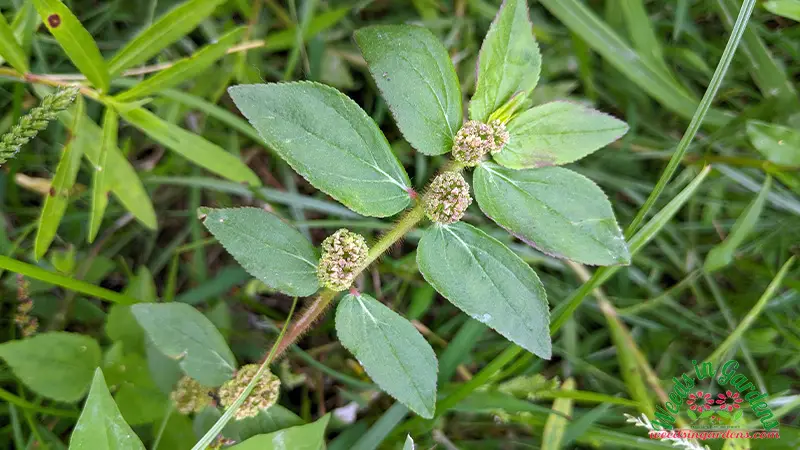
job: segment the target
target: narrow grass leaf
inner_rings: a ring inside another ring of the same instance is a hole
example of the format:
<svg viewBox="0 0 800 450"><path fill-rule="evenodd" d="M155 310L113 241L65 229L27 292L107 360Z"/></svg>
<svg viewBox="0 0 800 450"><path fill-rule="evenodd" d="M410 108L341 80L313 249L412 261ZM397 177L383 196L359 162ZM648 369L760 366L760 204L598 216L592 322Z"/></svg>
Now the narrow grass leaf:
<svg viewBox="0 0 800 450"><path fill-rule="evenodd" d="M65 144L51 184L51 188L44 201L41 211L34 247L34 256L38 260L46 253L54 238L68 205L70 193L77 178L83 148L76 144L76 137L83 133L80 120L74 119L70 127L69 135ZM81 96L76 101L74 118L78 118L84 115L85 104Z"/></svg>
<svg viewBox="0 0 800 450"><path fill-rule="evenodd" d="M676 149L652 191L627 228L625 233L626 239L633 235L667 185L672 176L679 166L690 145L704 120L711 122L710 108L725 76L744 33L755 3L755 0L745 0L722 55L712 78L696 111L692 114L690 123L682 137Z"/></svg>
<svg viewBox="0 0 800 450"><path fill-rule="evenodd" d="M261 135L265 142L310 183L359 214L377 217L391 216L406 208L410 202L408 190L411 185L405 170L393 153L385 137L372 119L351 99L335 89L318 83L298 82L290 83L233 86L228 90L237 106Z"/></svg>
<svg viewBox="0 0 800 450"><path fill-rule="evenodd" d="M569 422L567 418L571 416L573 408L573 400L569 398L557 398L553 403L552 409L555 413L548 415L543 432L541 450L558 450L562 448L562 443L567 426ZM570 391L575 389L575 380L572 378L568 378L561 386L561 391Z"/></svg>
<svg viewBox="0 0 800 450"><path fill-rule="evenodd" d="M433 418L436 399L437 372L438 364L432 348L415 327L407 320L370 296L365 294L344 296L337 308L335 321L337 334L343 346L352 352L367 373L383 390L421 416L427 418Z"/></svg>
<svg viewBox="0 0 800 450"><path fill-rule="evenodd" d="M538 45L535 39L526 0L505 0L497 14L482 44L479 56L476 89L469 106L470 119L486 122L490 115L512 98L519 91L526 98L537 85L541 69L541 56Z"/></svg>
<svg viewBox="0 0 800 450"><path fill-rule="evenodd" d="M88 80L100 91L108 91L110 83L108 68L93 38L67 6L59 0L32 0L43 22L73 63Z"/></svg>
<svg viewBox="0 0 800 450"><path fill-rule="evenodd" d="M272 288L291 296L308 296L320 289L316 273L318 261L317 251L309 240L298 231L273 214L257 208L242 208L220 209L201 208L197 211L203 223L206 227L245 270Z"/></svg>
<svg viewBox="0 0 800 450"><path fill-rule="evenodd" d="M79 418L70 439L69 450L145 450L144 446L136 434L126 422L110 393L105 381L102 370L98 367L94 372L94 374L89 395Z"/></svg>
<svg viewBox="0 0 800 450"><path fill-rule="evenodd" d="M776 164L792 166L800 166L800 132L793 128L753 120L747 122L747 134L751 143L755 149L770 161Z"/></svg>
<svg viewBox="0 0 800 450"><path fill-rule="evenodd" d="M545 290L534 270L503 244L475 227L461 222L452 225L435 226L426 231L419 243L417 254L417 264L425 280L454 305L478 321L487 325L508 339L540 357L546 359L551 357L551 340L548 332L549 320L549 309Z"/></svg>
<svg viewBox="0 0 800 450"><path fill-rule="evenodd" d="M797 92L793 83L777 60L769 50L763 41L752 27L745 27L742 40L743 54L749 64L749 72L765 98L775 98L793 108L798 106ZM739 0L716 0L714 3L727 29L735 29L734 25L737 9L739 9ZM756 2L746 0L743 7Z"/></svg>
<svg viewBox="0 0 800 450"><path fill-rule="evenodd" d="M325 436L326 428L331 416L330 414L326 414L321 418L314 422L309 424L296 426L271 433L254 436L241 443L228 448L232 450L325 450Z"/></svg>
<svg viewBox="0 0 800 450"><path fill-rule="evenodd" d="M33 265L4 256L0 254L0 269L7 270L50 284L70 290L115 303L126 304L132 304L137 302L137 299L79 280L48 271L37 266Z"/></svg>
<svg viewBox="0 0 800 450"><path fill-rule="evenodd" d="M123 206L127 210L140 222L149 229L157 229L157 219L151 200L140 179L135 169L116 145L108 147L107 162L107 175L110 186L107 186ZM74 145L87 159L93 165L98 165L100 158L101 149L98 143L102 142L102 130L94 121L85 114L80 114L79 133L74 136ZM72 111L65 111L60 117L62 122L69 126L75 120L76 114Z"/></svg>
<svg viewBox="0 0 800 450"><path fill-rule="evenodd" d="M236 156L198 135L185 130L160 118L146 109L141 107L126 111L119 111L123 118L153 139L207 170L233 181L246 183L252 186L259 186L261 183L258 177Z"/></svg>
<svg viewBox="0 0 800 450"><path fill-rule="evenodd" d="M615 349L621 375L627 389L628 394L633 399L638 402L638 409L649 416L653 416L655 409L654 403L651 398L652 391L645 383L646 378L637 361L635 352L638 350L630 345L628 330L626 330L616 316L604 309L603 312L607 320L607 326Z"/></svg>
<svg viewBox="0 0 800 450"><path fill-rule="evenodd" d="M729 234L722 243L717 245L711 249L704 262L704 270L708 272L712 272L720 269L730 264L733 260L734 255L737 249L742 245L753 230L757 223L763 209L766 203L767 198L772 182L768 176L760 191L756 197L746 208L736 221Z"/></svg>
<svg viewBox="0 0 800 450"><path fill-rule="evenodd" d="M310 20L303 34L303 39L307 40L323 31L330 29L341 21L350 11L351 7L341 7L321 13ZM297 38L297 30L295 25L283 30L270 33L265 36L263 49L266 51L278 51L289 50L296 44Z"/></svg>
<svg viewBox="0 0 800 450"><path fill-rule="evenodd" d="M19 72L24 74L28 72L28 60L26 54L18 42L13 30L3 15L0 13L0 56Z"/></svg>
<svg viewBox="0 0 800 450"><path fill-rule="evenodd" d="M169 88L196 77L225 55L230 48L240 40L246 27L239 27L220 37L217 42L207 45L190 56L182 59L170 67L157 73L127 90L115 96L115 101L126 102L155 94Z"/></svg>
<svg viewBox="0 0 800 450"><path fill-rule="evenodd" d="M739 341L747 330L751 327L767 305L768 301L775 295L796 259L796 256L792 256L783 265L755 304L736 327L732 333L727 337L705 361L716 363Z"/></svg>
<svg viewBox="0 0 800 450"><path fill-rule="evenodd" d="M795 21L800 22L800 0L771 0L763 3L764 8L772 13Z"/></svg>
<svg viewBox="0 0 800 450"><path fill-rule="evenodd" d="M91 337L74 333L60 332L47 332L22 340L13 340L0 344L0 356L6 363L16 377L36 394L61 402L76 402L84 396L89 388L95 368L101 364L101 352L99 344Z"/></svg>
<svg viewBox="0 0 800 450"><path fill-rule="evenodd" d="M178 361L180 366L187 375L206 386L218 386L232 377L236 366L235 358L219 331L201 312L186 304L174 302L170 303L141 303L133 306L131 310L139 323L155 346L165 355Z"/></svg>
<svg viewBox="0 0 800 450"><path fill-rule="evenodd" d="M482 211L494 221L530 245L549 255L592 265L608 265L629 264L630 256L609 202L602 190L590 180L567 169L555 167L521 170L507 169L491 163L484 163L473 174L473 185L476 199Z"/></svg>
<svg viewBox="0 0 800 450"><path fill-rule="evenodd" d="M190 32L201 22L213 13L217 6L221 5L226 0L190 0L181 4L160 17L157 21L142 31L117 52L109 63L109 71L116 76L126 69L145 62L176 41Z"/></svg>
<svg viewBox="0 0 800 450"><path fill-rule="evenodd" d="M111 152L110 148L117 146L118 120L118 116L115 110L107 106L104 116L102 130L102 139L100 145L100 153L92 175L91 209L90 213L87 239L89 243L93 242L99 230L108 202L108 156Z"/></svg>
<svg viewBox="0 0 800 450"><path fill-rule="evenodd" d="M658 67L652 66L648 60L642 57L634 50L607 24L597 17L585 3L578 0L539 0L543 6L596 51L616 69L668 109L686 118L692 118L698 103L695 98L662 74ZM730 119L723 113L718 111L710 111L708 119L709 124L721 126Z"/></svg>
<svg viewBox="0 0 800 450"><path fill-rule="evenodd" d="M510 136L508 144L492 158L499 164L512 169L531 168L567 164L582 158L620 138L629 130L626 123L610 115L588 108L576 103L557 101L538 106L516 116L506 125Z"/></svg>
<svg viewBox="0 0 800 450"><path fill-rule="evenodd" d="M638 54L651 66L658 69L667 80L677 85L672 69L666 64L661 43L657 36L650 18L647 13L643 0L627 0L618 4L626 24L631 41Z"/></svg>
<svg viewBox="0 0 800 450"><path fill-rule="evenodd" d="M355 32L355 38L368 64L370 72L387 103L400 130L412 147L427 155L438 155L451 151L454 136L462 124L462 99L459 81L449 55L436 36L425 28L408 25L384 25L363 28Z"/></svg>

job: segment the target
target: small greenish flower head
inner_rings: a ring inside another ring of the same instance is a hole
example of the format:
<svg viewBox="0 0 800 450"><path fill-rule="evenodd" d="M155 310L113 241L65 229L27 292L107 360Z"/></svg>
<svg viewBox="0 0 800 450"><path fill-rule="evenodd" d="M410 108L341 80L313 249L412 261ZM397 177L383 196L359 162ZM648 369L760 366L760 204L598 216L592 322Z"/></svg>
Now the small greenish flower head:
<svg viewBox="0 0 800 450"><path fill-rule="evenodd" d="M466 210L473 201L469 193L469 186L461 174L456 172L445 172L436 176L430 185L423 199L425 211L428 218L434 222L441 224L449 224L459 221L463 216Z"/></svg>
<svg viewBox="0 0 800 450"><path fill-rule="evenodd" d="M344 291L352 284L359 268L366 260L369 250L364 237L345 229L340 229L325 239L322 244L322 255L318 267L317 275L322 284L327 288L337 291Z"/></svg>
<svg viewBox="0 0 800 450"><path fill-rule="evenodd" d="M498 120L494 120L487 124L474 120L465 123L455 136L452 152L454 159L470 167L478 165L485 154L494 154L499 153L509 140L509 135L504 123Z"/></svg>
<svg viewBox="0 0 800 450"><path fill-rule="evenodd" d="M177 411L185 415L192 413L198 413L211 404L212 398L211 396L212 390L202 385L195 380L187 376L185 376L179 380L175 390L169 395L174 404Z"/></svg>
<svg viewBox="0 0 800 450"><path fill-rule="evenodd" d="M235 413L234 417L238 420L256 416L262 410L266 410L277 402L279 394L280 382L279 378L270 372L265 371L250 394ZM230 407L243 392L258 370L260 365L250 364L241 367L236 373L234 378L226 382L220 387L218 394L221 404L226 408Z"/></svg>

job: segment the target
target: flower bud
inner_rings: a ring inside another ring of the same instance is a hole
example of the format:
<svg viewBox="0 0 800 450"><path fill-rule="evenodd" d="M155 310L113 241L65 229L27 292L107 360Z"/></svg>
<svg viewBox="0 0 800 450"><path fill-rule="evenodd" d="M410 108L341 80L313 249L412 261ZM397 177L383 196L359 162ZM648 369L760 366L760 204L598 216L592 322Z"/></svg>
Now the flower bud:
<svg viewBox="0 0 800 450"><path fill-rule="evenodd" d="M260 411L268 408L275 404L279 395L280 379L267 370L257 382L252 391L244 401L234 415L237 420L256 416ZM218 394L221 404L228 409L242 393L258 371L260 365L250 364L242 367L237 371L234 378L226 382L220 387Z"/></svg>
<svg viewBox="0 0 800 450"><path fill-rule="evenodd" d="M454 159L468 166L475 166L481 161L482 157L488 153L494 154L500 151L509 140L509 135L504 124L500 120L495 120L488 124L473 120L465 123L456 135L452 151Z"/></svg>
<svg viewBox="0 0 800 450"><path fill-rule="evenodd" d="M444 224L448 224L456 222L462 218L467 208L472 202L469 192L469 186L461 174L456 172L445 172L436 176L428 188L423 199L424 203L425 212L428 218L437 223Z"/></svg>
<svg viewBox="0 0 800 450"><path fill-rule="evenodd" d="M322 255L318 267L317 276L324 286L336 291L343 291L351 285L357 273L358 268L363 264L367 257L369 249L363 236L352 232L346 229L340 229L323 241L322 246Z"/></svg>
<svg viewBox="0 0 800 450"><path fill-rule="evenodd" d="M212 398L211 396L212 390L202 385L195 380L187 376L185 376L179 380L175 390L169 395L174 404L177 411L185 415L192 413L199 413L207 406L211 405Z"/></svg>

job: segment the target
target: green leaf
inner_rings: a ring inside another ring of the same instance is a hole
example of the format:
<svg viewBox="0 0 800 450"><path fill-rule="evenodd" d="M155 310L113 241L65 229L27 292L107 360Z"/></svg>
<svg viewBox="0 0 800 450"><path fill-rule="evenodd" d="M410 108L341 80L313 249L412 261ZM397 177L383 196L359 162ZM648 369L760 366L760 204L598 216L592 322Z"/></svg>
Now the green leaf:
<svg viewBox="0 0 800 450"><path fill-rule="evenodd" d="M134 305L131 310L149 338L164 355L179 361L179 365L187 375L206 386L218 386L232 377L236 364L234 356L216 327L201 313L189 305L181 303L145 303Z"/></svg>
<svg viewBox="0 0 800 450"><path fill-rule="evenodd" d="M539 3L543 6L589 46L600 54L605 60L625 77L668 109L688 119L692 118L698 106L698 100L672 79L651 63L649 58L644 58L633 49L606 23L602 21L586 3L580 0L539 0ZM730 118L718 110L710 110L705 117L705 122L718 127L726 123Z"/></svg>
<svg viewBox="0 0 800 450"><path fill-rule="evenodd" d="M88 232L87 239L89 243L93 242L99 230L108 202L108 191L109 193L107 178L108 166L107 162L111 147L116 147L117 143L118 121L118 116L112 107L107 107L104 115L102 133L102 140L100 144L100 152L97 163L92 174L92 186L91 209L88 227Z"/></svg>
<svg viewBox="0 0 800 450"><path fill-rule="evenodd" d="M768 176L759 193L756 197L747 207L739 217L731 229L730 233L724 241L712 248L706 258L704 265L704 270L708 272L712 272L720 269L730 264L733 260L734 255L736 251L745 241L747 237L753 230L765 205L771 186L771 178Z"/></svg>
<svg viewBox="0 0 800 450"><path fill-rule="evenodd" d="M55 174L52 180L50 192L45 198L41 211L34 248L34 255L37 261L46 253L52 242L69 203L69 195L76 180L82 155L83 148L76 144L76 136L84 133L79 120L73 120L69 130L71 134L68 138L63 149ZM75 117L83 117L85 104L80 96L77 101Z"/></svg>
<svg viewBox="0 0 800 450"><path fill-rule="evenodd" d="M109 91L110 78L106 64L95 42L89 33L71 11L59 0L32 0L42 20L73 63L90 82L100 91Z"/></svg>
<svg viewBox="0 0 800 450"><path fill-rule="evenodd" d="M94 373L89 395L70 439L69 450L144 450L145 448L138 437L123 418L107 387L101 370L97 368Z"/></svg>
<svg viewBox="0 0 800 450"><path fill-rule="evenodd" d="M80 400L85 394L90 385L95 368L99 366L101 361L101 351L97 342L88 336L64 332L47 332L27 339L10 341L0 344L0 355L6 362L16 377L37 394L62 402L74 402Z"/></svg>
<svg viewBox="0 0 800 450"><path fill-rule="evenodd" d="M707 411L702 412L700 416L701 419L709 417L713 415L714 415L714 411L710 410L705 410Z"/></svg>
<svg viewBox="0 0 800 450"><path fill-rule="evenodd" d="M125 102L155 94L165 89L175 86L200 74L207 69L215 62L226 55L228 49L239 41L246 27L239 27L219 38L217 42L204 47L190 56L182 59L166 69L159 72L134 86L134 87L115 96L115 100Z"/></svg>
<svg viewBox="0 0 800 450"><path fill-rule="evenodd" d="M252 437L241 443L230 447L229 450L324 450L325 446L325 430L330 419L330 413L312 423L288 428L272 433L259 435Z"/></svg>
<svg viewBox="0 0 800 450"><path fill-rule="evenodd" d="M491 163L484 163L473 173L473 185L477 202L484 213L497 223L528 244L551 256L570 259L584 264L597 265L629 264L630 258L623 236L614 216L610 203L600 188L587 178L564 168L552 167L517 171L501 167Z"/></svg>
<svg viewBox="0 0 800 450"><path fill-rule="evenodd" d="M516 93L522 91L526 97L531 93L538 81L541 69L541 57L538 45L534 37L526 0L505 0L493 22L482 44L479 56L477 83L475 93L470 102L469 109L471 119L486 122L489 116L509 100Z"/></svg>
<svg viewBox="0 0 800 450"><path fill-rule="evenodd" d="M198 165L229 180L246 183L252 186L257 186L261 184L259 178L236 156L196 134L186 131L178 126L163 120L142 107L126 111L119 111L124 119L142 131L156 141L169 148Z"/></svg>
<svg viewBox="0 0 800 450"><path fill-rule="evenodd" d="M771 0L763 3L764 8L774 14L796 21L800 22L800 0Z"/></svg>
<svg viewBox="0 0 800 450"><path fill-rule="evenodd" d="M695 412L691 410L687 410L687 413L688 417L694 421L696 421L698 418Z"/></svg>
<svg viewBox="0 0 800 450"><path fill-rule="evenodd" d="M298 82L290 83L233 86L229 90L232 99L269 146L273 149L310 183L358 213L367 216L384 217L393 215L407 207L410 202L408 190L411 185L405 170L394 155L387 141L373 120L351 99L335 89L318 83Z"/></svg>
<svg viewBox="0 0 800 450"><path fill-rule="evenodd" d="M291 296L309 296L318 290L319 282L316 274L318 261L317 251L308 239L298 231L273 214L257 208L212 209L208 208L200 208L198 212L205 226L246 271L269 286Z"/></svg>
<svg viewBox="0 0 800 450"><path fill-rule="evenodd" d="M437 155L449 152L453 144L453 137L462 125L462 99L459 81L448 52L431 32L422 27L407 25L368 26L355 32L355 39L368 64L371 74L387 103L400 130L406 139L415 149L427 155Z"/></svg>
<svg viewBox="0 0 800 450"><path fill-rule="evenodd" d="M497 163L509 168L518 169L567 164L582 158L618 139L628 131L628 124L611 116L575 103L565 102L552 102L530 109L517 116L508 123L507 127L510 137L508 144L493 158Z"/></svg>
<svg viewBox="0 0 800 450"><path fill-rule="evenodd" d="M747 123L747 133L751 143L755 148L759 152L770 161L776 164L795 166L800 166L800 132L792 128L753 120Z"/></svg>
<svg viewBox="0 0 800 450"><path fill-rule="evenodd" d="M437 375L438 364L432 348L415 327L401 316L373 298L365 294L344 296L337 308L335 321L337 334L343 346L352 352L367 373L383 390L421 416L428 419L432 418L435 411Z"/></svg>
<svg viewBox="0 0 800 450"><path fill-rule="evenodd" d="M413 440L410 435L407 435L407 437L404 444L403 450L415 450L415 445Z"/></svg>
<svg viewBox="0 0 800 450"><path fill-rule="evenodd" d="M189 0L163 15L154 23L142 31L115 54L109 64L109 71L116 76L126 69L145 62L165 48L190 32L201 22L213 13L217 6L221 4L226 0Z"/></svg>
<svg viewBox="0 0 800 450"><path fill-rule="evenodd" d="M107 177L110 184L109 188L123 206L137 218L147 228L156 229L157 225L156 215L149 196L135 170L131 164L117 146L113 145L109 150L107 157ZM79 133L73 136L75 148L80 150L92 165L96 165L99 161L101 150L97 143L102 141L102 132L99 126L90 118L84 114L80 114ZM61 120L68 125L74 121L76 116L71 110L61 114Z"/></svg>
<svg viewBox="0 0 800 450"><path fill-rule="evenodd" d="M543 432L541 450L558 450L562 448L562 444L568 423L567 417L571 417L573 409L573 399L566 397L555 399L552 407L553 413L548 415ZM561 386L561 391L574 391L575 387L575 382L573 378L568 378Z"/></svg>
<svg viewBox="0 0 800 450"><path fill-rule="evenodd" d="M129 305L116 304L111 306L106 317L105 330L106 334L112 341L122 343L125 349L130 352L144 353L145 347L145 338L144 331L133 315ZM144 302L153 302L157 300L156 290L152 275L146 266L140 266L136 274L129 282L124 294Z"/></svg>
<svg viewBox="0 0 800 450"><path fill-rule="evenodd" d="M4 16L0 13L0 55L4 59L15 69L23 74L28 72L28 59L23 49L17 40L11 27L8 23Z"/></svg>
<svg viewBox="0 0 800 450"><path fill-rule="evenodd" d="M473 318L487 325L516 344L545 359L551 359L551 341L549 331L549 312L545 289L533 269L503 244L480 230L468 224L459 222L451 225L433 227L425 232L418 246L417 259L419 270L427 282L452 303Z"/></svg>
<svg viewBox="0 0 800 450"><path fill-rule="evenodd" d="M236 420L229 423L225 428L224 434L236 439L238 441L242 441L259 434L271 433L279 430L304 424L304 421L298 416L288 409L278 404L276 404L265 410L260 410L256 416ZM212 427L210 426L199 435L203 434ZM217 419L221 416L218 412Z"/></svg>

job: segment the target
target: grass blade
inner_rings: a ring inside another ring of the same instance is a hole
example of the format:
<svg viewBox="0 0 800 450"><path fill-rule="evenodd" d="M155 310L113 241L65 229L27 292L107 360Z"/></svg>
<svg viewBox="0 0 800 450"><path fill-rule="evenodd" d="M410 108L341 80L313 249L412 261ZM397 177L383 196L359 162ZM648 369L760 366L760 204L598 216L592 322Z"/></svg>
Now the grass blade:
<svg viewBox="0 0 800 450"><path fill-rule="evenodd" d="M568 398L557 398L553 403L552 410L556 412L548 416L544 427L541 450L557 450L561 448L568 421L565 417L571 417L573 406L573 399ZM575 387L575 380L569 377L561 386L561 391L572 391Z"/></svg>
<svg viewBox="0 0 800 450"><path fill-rule="evenodd" d="M108 202L108 193L109 193L107 177L108 167L107 162L110 151L110 147L117 145L118 115L111 107L107 107L104 116L102 132L102 140L100 146L100 152L97 165L94 168L92 179L92 187L91 208L87 239L89 243L93 242L99 230Z"/></svg>
<svg viewBox="0 0 800 450"><path fill-rule="evenodd" d="M108 148L107 163L108 171L107 176L110 184L109 188L123 206L127 210L140 222L149 229L156 229L157 225L156 215L150 198L134 168L117 146L114 145ZM93 166L98 164L101 150L97 143L102 141L102 130L91 118L82 113L80 127L81 133L75 137L75 145L80 147L83 154ZM61 114L60 119L63 123L70 124L76 117L72 111L67 111Z"/></svg>
<svg viewBox="0 0 800 450"><path fill-rule="evenodd" d="M797 256L792 256L781 268L751 310L745 316L733 331L716 349L705 361L712 362L716 362L728 352L738 341L754 322L764 309L768 302L781 286L781 284L788 273Z"/></svg>
<svg viewBox="0 0 800 450"><path fill-rule="evenodd" d="M720 87L744 32L748 21L755 4L755 0L745 0L723 54L709 85L697 109L693 115L688 127L655 187L626 230L626 238L633 235L661 194L682 160L706 116L709 112L712 102Z"/></svg>
<svg viewBox="0 0 800 450"><path fill-rule="evenodd" d="M217 42L204 47L192 55L177 62L170 67L154 75L139 83L132 88L116 96L115 101L126 102L158 93L160 91L175 86L200 74L211 66L216 61L226 55L228 49L238 42L246 28L240 27L221 37Z"/></svg>
<svg viewBox="0 0 800 450"><path fill-rule="evenodd" d="M751 75L765 98L774 97L784 102L791 103L794 108L798 106L797 92L793 84L754 29L747 27L744 31L742 44L744 56L748 62ZM727 28L735 28L734 17L738 2L737 0L716 0L715 4L720 15Z"/></svg>
<svg viewBox="0 0 800 450"><path fill-rule="evenodd" d="M244 182L252 186L257 186L261 184L259 179L239 158L200 136L185 130L160 118L142 107L138 107L132 110L120 112L124 119L158 142L178 153L200 166L214 173L233 181Z"/></svg>
<svg viewBox="0 0 800 450"><path fill-rule="evenodd" d="M704 270L708 272L712 272L728 265L732 262L734 254L737 249L745 240L757 223L766 202L767 196L770 191L771 183L771 178L768 176L761 190L755 199L750 203L739 217L732 228L730 233L724 241L713 248L707 256L704 265Z"/></svg>
<svg viewBox="0 0 800 450"><path fill-rule="evenodd" d="M110 78L106 64L93 38L67 6L59 0L32 0L44 23L70 59L85 77L100 91L108 91L110 83Z"/></svg>
<svg viewBox="0 0 800 450"><path fill-rule="evenodd" d="M69 135L65 144L54 176L52 180L50 192L45 198L41 211L34 247L35 260L39 259L46 253L54 238L62 218L68 206L69 196L77 176L83 151L81 146L76 145L76 137L83 132L80 121L75 119L84 115L85 103L80 95L76 100L76 108Z"/></svg>
<svg viewBox="0 0 800 450"><path fill-rule="evenodd" d="M183 3L162 16L154 23L142 31L117 52L109 63L109 71L116 76L126 69L134 66L143 63L191 31L202 21L212 14L217 7L226 0L190 0Z"/></svg>
<svg viewBox="0 0 800 450"><path fill-rule="evenodd" d="M28 72L28 65L27 56L17 40L11 27L8 23L4 16L0 13L0 56L8 62L13 68L22 73Z"/></svg>
<svg viewBox="0 0 800 450"><path fill-rule="evenodd" d="M691 118L697 106L697 100L663 75L659 68L653 66L626 43L605 23L596 16L588 7L578 0L539 0L543 5L572 31L579 36L614 67L668 109L686 118ZM717 111L710 111L708 122L716 126L720 126L729 120L724 113Z"/></svg>
<svg viewBox="0 0 800 450"><path fill-rule="evenodd" d="M0 269L7 270L20 274L24 276L73 291L104 300L125 305L136 304L139 300L117 292L113 291L82 281L51 272L36 266L1 255L0 256Z"/></svg>

